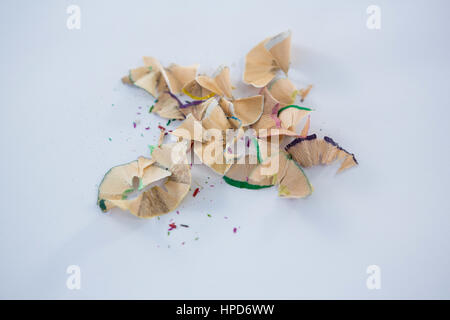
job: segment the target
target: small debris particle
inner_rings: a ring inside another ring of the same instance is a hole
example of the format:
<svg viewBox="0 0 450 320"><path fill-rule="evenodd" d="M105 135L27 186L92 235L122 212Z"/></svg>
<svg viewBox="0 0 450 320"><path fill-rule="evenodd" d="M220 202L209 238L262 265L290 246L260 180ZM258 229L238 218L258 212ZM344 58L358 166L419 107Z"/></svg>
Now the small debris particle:
<svg viewBox="0 0 450 320"><path fill-rule="evenodd" d="M193 194L193 197L196 197L199 192L199 188L196 188Z"/></svg>
<svg viewBox="0 0 450 320"><path fill-rule="evenodd" d="M111 141L112 141L112 138L109 137L108 140Z"/></svg>
<svg viewBox="0 0 450 320"><path fill-rule="evenodd" d="M182 245L186 244L185 243L184 240L181 244Z"/></svg>
<svg viewBox="0 0 450 320"><path fill-rule="evenodd" d="M176 224L174 223L170 223L169 226L170 227L169 230L170 231L177 228Z"/></svg>
<svg viewBox="0 0 450 320"><path fill-rule="evenodd" d="M193 240L199 240L199 237L197 237Z"/></svg>
<svg viewBox="0 0 450 320"><path fill-rule="evenodd" d="M189 226L184 224L180 224L181 227L189 228Z"/></svg>
<svg viewBox="0 0 450 320"><path fill-rule="evenodd" d="M180 214L178 210L175 212L179 215Z"/></svg>

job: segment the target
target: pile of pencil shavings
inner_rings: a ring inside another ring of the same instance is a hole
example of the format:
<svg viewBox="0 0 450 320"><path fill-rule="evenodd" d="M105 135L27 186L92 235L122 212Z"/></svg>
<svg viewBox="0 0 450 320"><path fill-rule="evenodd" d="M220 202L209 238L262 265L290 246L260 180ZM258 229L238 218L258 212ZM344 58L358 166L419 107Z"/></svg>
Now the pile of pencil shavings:
<svg viewBox="0 0 450 320"><path fill-rule="evenodd" d="M181 124L170 133L177 142L163 143L167 133L162 130L157 146L151 150L150 158L140 157L135 161L114 167L107 172L99 188L98 203L103 212L118 207L140 218L150 218L171 212L177 207L189 192L191 184L191 159L196 158L220 175L229 185L240 188L257 189L278 186L278 196L288 198L302 198L311 194L313 189L303 169L321 164L327 165L336 161L342 162L338 172L357 165L355 156L341 147L329 137L319 138L314 134L308 136L311 108L295 104L297 99L302 103L313 86L299 89L287 78L290 62L291 33L288 31L262 41L247 54L245 62L244 83L260 89L258 96L234 98L229 67L220 67L213 76L197 75L198 65L182 66L175 64L165 67L153 57L143 57L144 66L130 70L128 76L123 77L122 82L144 89L156 99L152 112L164 118L182 120ZM295 128L304 120L303 129L298 133ZM158 181L164 181L163 186L149 185ZM128 195L136 192L141 194L131 199ZM188 100L181 101L181 95L188 96Z"/></svg>

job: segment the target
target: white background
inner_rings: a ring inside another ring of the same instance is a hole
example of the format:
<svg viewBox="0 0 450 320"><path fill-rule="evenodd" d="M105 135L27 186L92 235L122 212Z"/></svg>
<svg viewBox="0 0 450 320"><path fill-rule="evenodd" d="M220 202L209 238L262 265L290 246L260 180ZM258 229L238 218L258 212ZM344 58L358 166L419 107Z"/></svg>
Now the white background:
<svg viewBox="0 0 450 320"><path fill-rule="evenodd" d="M175 299L194 298L326 298L450 298L449 173L449 1L80 1L66 1L2 1L0 5L1 45L0 192L0 298L128 298ZM143 55L155 56L164 63L201 64L200 71L210 73L220 64L230 65L237 96L256 92L240 84L245 54L262 39L288 29L293 30L291 79L300 87L310 83L315 85L305 104L316 109L312 117L312 131L330 136L356 155L361 165L336 176L337 165L306 170L315 190L311 197L301 200L279 199L275 189L256 191L236 189L221 182L221 178L208 169L198 166L193 169L193 187L203 186L196 198L190 193L176 212L154 220L141 220L117 209L104 215L96 205L97 187L108 168L149 154L147 145L156 142L158 122L165 126L166 121L146 112L154 100L142 90L121 84L120 79L130 68L139 66ZM72 3L81 6L81 30L66 29L66 7ZM381 266L381 290L366 289L366 267L373 264ZM68 291L66 267L73 264L81 267L81 290ZM381 7L381 30L368 30L366 9L371 3ZM167 234L169 219L191 226ZM140 121L135 129L132 121Z"/></svg>

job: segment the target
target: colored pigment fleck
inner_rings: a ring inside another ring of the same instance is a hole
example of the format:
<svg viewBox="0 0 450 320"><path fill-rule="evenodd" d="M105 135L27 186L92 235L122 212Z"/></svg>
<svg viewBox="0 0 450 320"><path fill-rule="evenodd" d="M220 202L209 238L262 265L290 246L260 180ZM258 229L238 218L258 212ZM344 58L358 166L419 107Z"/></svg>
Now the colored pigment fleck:
<svg viewBox="0 0 450 320"><path fill-rule="evenodd" d="M132 188L130 189L128 189L123 192L122 196L122 200L128 199L127 198L128 194L134 191L134 189Z"/></svg>
<svg viewBox="0 0 450 320"><path fill-rule="evenodd" d="M150 128L151 127L146 127L145 130L149 130Z"/></svg>
<svg viewBox="0 0 450 320"><path fill-rule="evenodd" d="M245 181L241 181L232 179L226 176L223 176L223 180L227 183L235 187L242 188L250 189L254 190L271 187L274 185L257 185L251 184Z"/></svg>
<svg viewBox="0 0 450 320"><path fill-rule="evenodd" d="M158 125L158 128L161 130L165 131L166 129L166 128L160 125Z"/></svg>
<svg viewBox="0 0 450 320"><path fill-rule="evenodd" d="M106 209L105 200L103 199L99 201L99 205L102 211L106 211L107 207Z"/></svg>
<svg viewBox="0 0 450 320"><path fill-rule="evenodd" d="M301 110L312 111L312 109L304 107L303 107L296 105L290 105L283 107L278 110L277 111L277 115L278 117L280 113L285 110L289 108L295 108Z"/></svg>
<svg viewBox="0 0 450 320"><path fill-rule="evenodd" d="M169 230L170 231L177 228L176 224L174 223L170 223L169 226L170 227Z"/></svg>
<svg viewBox="0 0 450 320"><path fill-rule="evenodd" d="M165 91L165 93L167 93L175 100L176 100L179 105L179 108L186 108L192 106L198 105L204 102L204 101L196 101L188 102L187 100L185 104L182 103L178 97L169 91Z"/></svg>
<svg viewBox="0 0 450 320"><path fill-rule="evenodd" d="M108 140L111 141L113 140L109 137Z"/></svg>
<svg viewBox="0 0 450 320"><path fill-rule="evenodd" d="M196 197L199 192L199 188L196 188L193 194L193 197Z"/></svg>
<svg viewBox="0 0 450 320"><path fill-rule="evenodd" d="M133 122L133 127L136 128L136 124L137 126L136 122Z"/></svg>
<svg viewBox="0 0 450 320"><path fill-rule="evenodd" d="M235 226L233 229L233 233L237 233L237 228Z"/></svg>
<svg viewBox="0 0 450 320"><path fill-rule="evenodd" d="M197 237L193 240L199 240L199 237Z"/></svg>
<svg viewBox="0 0 450 320"><path fill-rule="evenodd" d="M166 126L169 126L172 120L169 119L167 123L166 122Z"/></svg>
<svg viewBox="0 0 450 320"><path fill-rule="evenodd" d="M154 107L154 105L152 105L149 110L149 114L150 112L151 114Z"/></svg>
<svg viewBox="0 0 450 320"><path fill-rule="evenodd" d="M211 214L207 214L208 217L212 217Z"/></svg>

